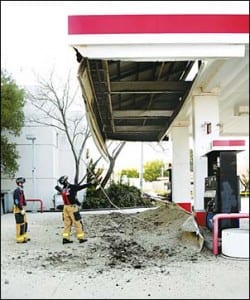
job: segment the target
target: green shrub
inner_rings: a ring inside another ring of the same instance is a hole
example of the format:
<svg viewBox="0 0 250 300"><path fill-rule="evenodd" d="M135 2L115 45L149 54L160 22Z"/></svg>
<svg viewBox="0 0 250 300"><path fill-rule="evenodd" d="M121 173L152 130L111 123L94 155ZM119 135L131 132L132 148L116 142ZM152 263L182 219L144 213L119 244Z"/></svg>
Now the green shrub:
<svg viewBox="0 0 250 300"><path fill-rule="evenodd" d="M241 193L240 191L240 196L247 197L249 197L249 191L242 191Z"/></svg>
<svg viewBox="0 0 250 300"><path fill-rule="evenodd" d="M87 209L102 208L115 208L114 205L119 208L138 207L152 207L153 205L149 199L144 199L141 195L141 191L137 187L119 183L118 184L112 183L108 188L104 190L105 194L102 190L97 191L93 188L88 189L87 192L86 198L81 207Z"/></svg>

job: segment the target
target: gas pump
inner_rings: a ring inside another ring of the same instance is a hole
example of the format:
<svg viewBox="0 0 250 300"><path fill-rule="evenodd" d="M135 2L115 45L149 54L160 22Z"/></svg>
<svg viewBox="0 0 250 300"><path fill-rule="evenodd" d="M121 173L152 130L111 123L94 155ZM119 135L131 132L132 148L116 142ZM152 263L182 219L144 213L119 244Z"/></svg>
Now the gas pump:
<svg viewBox="0 0 250 300"><path fill-rule="evenodd" d="M212 221L213 216L218 213L239 213L240 209L240 183L239 176L237 176L237 151L229 150L215 150L206 154L207 158L208 168L208 175L205 180L204 206L206 213L206 227L212 231L213 224ZM219 221L219 236L221 236L221 230L227 228L239 228L239 219L224 219Z"/></svg>

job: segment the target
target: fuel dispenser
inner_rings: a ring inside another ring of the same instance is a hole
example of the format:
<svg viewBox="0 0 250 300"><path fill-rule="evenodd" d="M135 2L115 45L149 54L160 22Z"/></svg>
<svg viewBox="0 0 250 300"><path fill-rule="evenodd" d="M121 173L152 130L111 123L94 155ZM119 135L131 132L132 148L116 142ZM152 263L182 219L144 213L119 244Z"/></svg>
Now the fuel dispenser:
<svg viewBox="0 0 250 300"><path fill-rule="evenodd" d="M237 151L230 150L218 151L220 150L215 150L206 154L207 157L208 175L205 180L204 206L206 213L206 227L212 231L213 224L212 221L213 216L218 213L239 213L240 209L240 183L239 176L237 176ZM219 221L219 237L221 237L221 233L222 229L229 228L239 228L239 219L224 219Z"/></svg>

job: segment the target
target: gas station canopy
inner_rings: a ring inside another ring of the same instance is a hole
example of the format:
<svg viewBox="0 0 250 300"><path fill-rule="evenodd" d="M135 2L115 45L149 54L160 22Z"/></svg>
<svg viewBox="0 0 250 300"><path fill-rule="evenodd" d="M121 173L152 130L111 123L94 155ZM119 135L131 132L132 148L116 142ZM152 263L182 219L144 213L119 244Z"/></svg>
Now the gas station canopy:
<svg viewBox="0 0 250 300"><path fill-rule="evenodd" d="M159 141L167 139L172 126L183 124L188 127L192 136L192 96L217 96L219 105L219 127L221 136L249 136L249 15L241 12L237 14L230 13L202 14L131 14L103 15L99 14L85 15L71 15L68 19L69 44L78 52L78 59L79 65L78 76L93 136L100 149L105 150L105 141L110 140L137 141ZM241 11L245 11L244 5Z"/></svg>
<svg viewBox="0 0 250 300"><path fill-rule="evenodd" d="M104 140L145 141L158 141L164 138L166 132L180 110L186 99L192 85L194 82L186 79L195 61L173 61L151 62L122 61L89 59L85 58L81 67L80 72L86 71L87 77L80 75L85 93L88 96L87 80L91 86L93 91L91 97L87 97L89 107L89 111L93 112L92 118L94 118Z"/></svg>

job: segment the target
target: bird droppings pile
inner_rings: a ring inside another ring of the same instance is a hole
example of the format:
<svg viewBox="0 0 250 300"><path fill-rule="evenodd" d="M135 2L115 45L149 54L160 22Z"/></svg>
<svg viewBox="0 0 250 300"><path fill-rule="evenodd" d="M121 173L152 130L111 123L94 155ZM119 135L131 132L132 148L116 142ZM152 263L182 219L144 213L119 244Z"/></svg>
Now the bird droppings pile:
<svg viewBox="0 0 250 300"><path fill-rule="evenodd" d="M82 217L85 233L88 240L85 244L79 244L76 239L74 229L72 233L73 244L62 245L61 233L63 228L63 223L61 218L51 218L51 213L39 223L33 220L29 226L31 231L35 235L29 243L21 245L23 248L19 256L12 256L12 264L27 266L31 273L32 269L55 269L67 271L72 270L77 271L81 271L90 267L95 269L99 273L114 268L122 269L127 268L143 269L144 268L157 267L161 268L171 263L178 263L185 261L196 262L202 260L207 260L212 257L212 253L206 249L199 251L190 243L184 242L181 237L182 233L181 226L190 215L173 203L167 203L153 209L138 213L130 214L126 214L114 212L109 214L87 214Z"/></svg>

